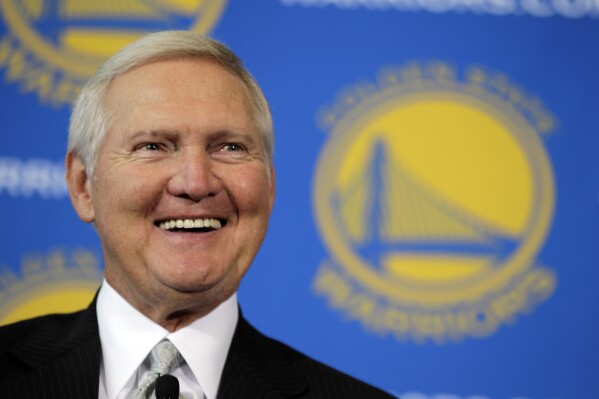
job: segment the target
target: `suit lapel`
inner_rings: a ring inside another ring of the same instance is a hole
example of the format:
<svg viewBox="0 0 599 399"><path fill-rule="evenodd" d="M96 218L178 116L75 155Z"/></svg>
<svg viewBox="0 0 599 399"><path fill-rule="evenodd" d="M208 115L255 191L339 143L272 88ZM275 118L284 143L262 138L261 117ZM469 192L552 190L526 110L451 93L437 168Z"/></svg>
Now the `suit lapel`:
<svg viewBox="0 0 599 399"><path fill-rule="evenodd" d="M218 399L262 398L269 399L295 397L308 389L306 383L291 366L289 361L273 342L253 328L244 318L240 316L223 372L219 390Z"/></svg>
<svg viewBox="0 0 599 399"><path fill-rule="evenodd" d="M30 371L15 379L11 385L17 395L13 397L34 398L40 397L49 398L97 398L99 386L99 370L101 358L101 347L98 330L94 301L89 308L77 314L48 316L37 326L32 326L37 330L18 342L10 351L11 355L18 359Z"/></svg>

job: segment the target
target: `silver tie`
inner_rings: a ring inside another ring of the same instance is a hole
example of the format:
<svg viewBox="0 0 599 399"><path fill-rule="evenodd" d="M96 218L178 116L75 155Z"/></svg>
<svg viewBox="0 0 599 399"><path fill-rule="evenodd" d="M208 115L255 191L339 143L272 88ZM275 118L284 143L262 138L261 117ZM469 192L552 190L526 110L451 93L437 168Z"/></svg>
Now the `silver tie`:
<svg viewBox="0 0 599 399"><path fill-rule="evenodd" d="M160 342L154 347L150 353L150 361L151 367L149 373L130 397L130 399L145 399L153 397L154 387L156 379L161 375L170 373L175 368L179 366L183 361L182 357L174 345L169 340L165 340Z"/></svg>

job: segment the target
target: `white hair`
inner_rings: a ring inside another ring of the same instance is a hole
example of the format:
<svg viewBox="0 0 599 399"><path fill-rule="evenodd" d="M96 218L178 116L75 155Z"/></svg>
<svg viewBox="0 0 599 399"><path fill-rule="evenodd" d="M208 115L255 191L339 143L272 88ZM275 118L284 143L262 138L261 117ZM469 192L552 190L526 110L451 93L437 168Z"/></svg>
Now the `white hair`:
<svg viewBox="0 0 599 399"><path fill-rule="evenodd" d="M254 107L254 121L261 136L263 149L268 161L271 162L274 148L274 136L271 112L264 94L250 73L243 67L242 62L233 52L221 43L200 34L189 31L163 31L150 34L125 47L104 63L95 75L90 78L82 89L74 104L71 116L67 152L73 152L79 156L85 166L87 175L92 178L100 147L107 132L109 123L104 108L104 101L110 85L115 78L132 69L155 61L179 58L187 58L208 59L216 62L241 79L248 91Z"/></svg>

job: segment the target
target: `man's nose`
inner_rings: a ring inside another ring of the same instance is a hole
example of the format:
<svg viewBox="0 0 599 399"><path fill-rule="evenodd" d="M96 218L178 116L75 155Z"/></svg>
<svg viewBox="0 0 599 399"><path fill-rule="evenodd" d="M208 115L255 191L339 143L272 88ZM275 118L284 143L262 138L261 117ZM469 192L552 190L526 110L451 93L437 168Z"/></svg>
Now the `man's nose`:
<svg viewBox="0 0 599 399"><path fill-rule="evenodd" d="M214 165L208 153L202 149L194 148L189 148L181 151L176 159L174 171L167 185L167 189L169 193L175 196L191 199L195 201L199 201L207 197L216 195L221 187L220 181L215 174Z"/></svg>

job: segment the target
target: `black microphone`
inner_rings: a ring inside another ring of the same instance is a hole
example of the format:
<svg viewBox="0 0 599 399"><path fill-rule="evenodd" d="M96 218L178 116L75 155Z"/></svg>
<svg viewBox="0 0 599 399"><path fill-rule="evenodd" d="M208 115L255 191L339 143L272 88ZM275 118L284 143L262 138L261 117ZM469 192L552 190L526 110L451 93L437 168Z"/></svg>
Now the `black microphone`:
<svg viewBox="0 0 599 399"><path fill-rule="evenodd" d="M179 399L179 382L177 378L169 374L165 374L158 377L155 384L155 391L156 399Z"/></svg>

